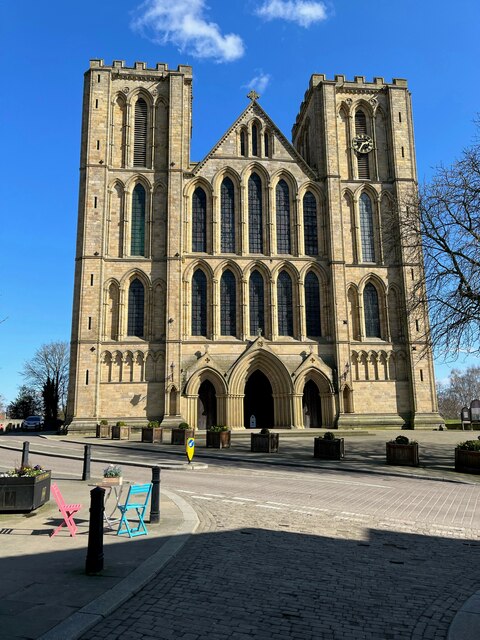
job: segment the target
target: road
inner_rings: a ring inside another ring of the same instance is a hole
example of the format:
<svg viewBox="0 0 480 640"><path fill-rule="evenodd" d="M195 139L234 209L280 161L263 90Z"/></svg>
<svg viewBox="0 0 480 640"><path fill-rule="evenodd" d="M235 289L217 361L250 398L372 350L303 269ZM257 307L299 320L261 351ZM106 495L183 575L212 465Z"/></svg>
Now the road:
<svg viewBox="0 0 480 640"><path fill-rule="evenodd" d="M305 469L216 462L204 470L162 471L162 485L188 500L199 516L201 525L185 547L145 589L82 637L89 640L162 638L183 640L312 639L446 639L450 621L466 599L480 587L480 534L479 484L441 481L426 477L407 477L326 469ZM53 470L59 473L78 473L67 460L56 460ZM47 444L60 450L82 452L81 446L62 443ZM139 480L148 479L149 469L128 469ZM140 459L158 462L158 455L144 453ZM5 451L0 452L0 465L5 463ZM139 454L128 452L130 459Z"/></svg>

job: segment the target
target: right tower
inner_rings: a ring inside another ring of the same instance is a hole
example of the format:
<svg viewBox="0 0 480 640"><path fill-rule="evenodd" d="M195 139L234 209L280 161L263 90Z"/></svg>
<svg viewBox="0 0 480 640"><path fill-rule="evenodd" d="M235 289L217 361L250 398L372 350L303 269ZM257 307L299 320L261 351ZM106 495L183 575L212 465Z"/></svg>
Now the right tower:
<svg viewBox="0 0 480 640"><path fill-rule="evenodd" d="M415 284L423 280L423 265L421 255L414 260L400 243L401 210L417 184L411 98L405 79L394 79L391 84L378 77L368 83L363 76L355 76L353 83L340 74L330 81L322 74L314 74L292 131L293 144L317 174L328 201L325 234L328 238L333 309L332 320L338 368L339 394L338 426L349 426L394 423L400 415L413 426L442 423L438 413L432 355L429 345L428 311L426 306L410 311L407 301Z"/></svg>

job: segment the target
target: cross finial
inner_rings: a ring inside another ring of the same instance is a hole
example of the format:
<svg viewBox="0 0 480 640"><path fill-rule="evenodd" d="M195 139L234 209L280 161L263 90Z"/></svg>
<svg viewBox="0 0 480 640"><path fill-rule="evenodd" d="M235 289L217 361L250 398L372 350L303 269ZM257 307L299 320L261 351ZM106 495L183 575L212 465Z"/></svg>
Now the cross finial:
<svg viewBox="0 0 480 640"><path fill-rule="evenodd" d="M257 336L261 337L262 335L262 329L259 327L257 330Z"/></svg>
<svg viewBox="0 0 480 640"><path fill-rule="evenodd" d="M252 89L247 96L250 100L255 101L257 101L260 97L260 96L256 91Z"/></svg>

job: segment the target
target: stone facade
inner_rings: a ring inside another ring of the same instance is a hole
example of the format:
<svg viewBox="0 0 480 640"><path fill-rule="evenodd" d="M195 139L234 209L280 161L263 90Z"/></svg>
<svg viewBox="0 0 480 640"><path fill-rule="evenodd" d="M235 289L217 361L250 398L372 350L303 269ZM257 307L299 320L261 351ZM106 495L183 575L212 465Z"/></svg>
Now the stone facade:
<svg viewBox="0 0 480 640"><path fill-rule="evenodd" d="M139 424L156 419L169 426L184 421L201 428L220 423L239 430L252 425L285 428L422 424L439 423L432 360L424 338L428 335L428 314L406 314L408 288L422 276L421 260L409 263L398 241L396 206L416 184L416 169L410 94L405 80L364 79L313 75L293 129L293 145L285 138L258 103L258 96L252 92L246 109L200 163L190 162L192 69L186 65L172 71L163 63L150 70L141 61L128 69L121 60L106 67L102 60L92 60L85 75L78 230L68 411L72 429L89 427L101 419Z"/></svg>

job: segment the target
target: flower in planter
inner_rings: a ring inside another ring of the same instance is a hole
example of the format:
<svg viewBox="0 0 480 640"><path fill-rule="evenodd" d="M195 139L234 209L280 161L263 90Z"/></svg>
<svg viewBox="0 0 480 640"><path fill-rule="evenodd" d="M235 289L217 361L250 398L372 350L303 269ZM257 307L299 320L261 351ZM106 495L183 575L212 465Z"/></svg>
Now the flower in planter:
<svg viewBox="0 0 480 640"><path fill-rule="evenodd" d="M328 441L335 440L336 438L335 434L332 432L326 432L323 437L323 439Z"/></svg>
<svg viewBox="0 0 480 640"><path fill-rule="evenodd" d="M389 441L392 444L399 444L404 445L413 444L417 444L417 442L413 440L410 440L408 437L400 435L393 440Z"/></svg>
<svg viewBox="0 0 480 640"><path fill-rule="evenodd" d="M208 428L208 431L216 433L217 432L226 432L230 430L227 426L221 425L213 425Z"/></svg>
<svg viewBox="0 0 480 640"><path fill-rule="evenodd" d="M480 440L467 440L467 441L459 443L458 442L457 448L463 450L476 451L480 451Z"/></svg>
<svg viewBox="0 0 480 640"><path fill-rule="evenodd" d="M160 425L158 421L149 421L147 425L147 428L158 428Z"/></svg>
<svg viewBox="0 0 480 640"><path fill-rule="evenodd" d="M5 472L0 474L0 477L34 477L44 472L44 469L39 465L35 465L34 467L30 466L21 466L11 470Z"/></svg>
<svg viewBox="0 0 480 640"><path fill-rule="evenodd" d="M108 478L113 478L120 477L122 476L122 472L121 468L117 465L110 464L107 468L105 468L103 473L103 477Z"/></svg>

